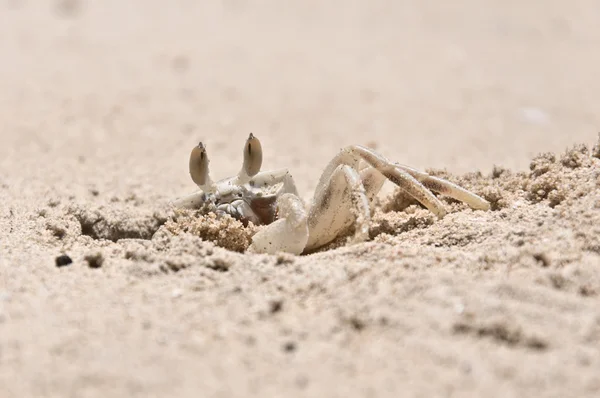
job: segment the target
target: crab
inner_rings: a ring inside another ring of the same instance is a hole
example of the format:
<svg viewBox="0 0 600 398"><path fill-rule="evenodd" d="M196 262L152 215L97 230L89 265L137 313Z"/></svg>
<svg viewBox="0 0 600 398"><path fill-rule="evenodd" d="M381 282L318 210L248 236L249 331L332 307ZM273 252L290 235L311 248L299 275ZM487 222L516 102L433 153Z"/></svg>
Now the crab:
<svg viewBox="0 0 600 398"><path fill-rule="evenodd" d="M219 215L229 215L245 224L265 225L252 238L248 251L258 253L288 252L296 255L313 252L349 232L354 224L354 232L350 239L354 243L363 242L369 239L369 225L371 218L371 204L387 179L391 181L419 202L440 219L448 213L442 203L432 192L436 192L465 203L475 210L489 210L490 204L483 198L451 182L407 166L392 162L372 149L358 145L344 147L326 166L317 185L313 198L308 208L298 194L294 180L288 170L260 171L262 163L262 147L259 139L251 133L245 142L242 167L237 175L214 182L209 175L209 161L206 148L201 142L192 149L189 160L189 173L194 182L201 190L172 202L176 208L198 209L205 213L213 212Z"/></svg>

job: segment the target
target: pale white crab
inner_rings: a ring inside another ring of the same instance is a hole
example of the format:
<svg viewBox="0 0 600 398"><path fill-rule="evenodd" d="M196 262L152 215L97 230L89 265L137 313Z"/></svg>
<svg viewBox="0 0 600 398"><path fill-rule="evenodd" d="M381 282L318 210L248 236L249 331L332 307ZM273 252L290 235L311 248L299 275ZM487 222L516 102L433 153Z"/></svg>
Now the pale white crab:
<svg viewBox="0 0 600 398"><path fill-rule="evenodd" d="M287 252L297 254L313 251L331 242L355 224L353 242L360 242L369 239L368 229L371 216L370 204L386 180L390 180L440 218L447 214L443 204L431 191L437 192L466 203L474 209L487 210L491 207L486 200L448 181L391 161L371 149L357 145L349 146L341 150L327 165L320 178L313 198L308 209L298 195L294 181L288 170L260 171L262 163L262 148L259 139L251 134L245 142L243 166L238 175L215 182L209 176L207 151L202 143L192 149L189 161L189 169L192 180L199 186L200 191L172 202L175 207L195 209L229 215L245 223L249 222L266 226L253 236L249 251L261 253Z"/></svg>

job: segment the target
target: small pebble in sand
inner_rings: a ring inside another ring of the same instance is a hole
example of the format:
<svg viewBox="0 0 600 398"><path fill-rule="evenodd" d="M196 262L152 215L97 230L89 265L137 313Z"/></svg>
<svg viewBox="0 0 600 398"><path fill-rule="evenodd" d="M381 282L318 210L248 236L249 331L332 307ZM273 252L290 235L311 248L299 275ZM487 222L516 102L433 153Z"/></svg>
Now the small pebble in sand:
<svg viewBox="0 0 600 398"><path fill-rule="evenodd" d="M71 264L73 263L72 259L67 255L65 254L57 257L56 257L55 261L56 267L63 267Z"/></svg>
<svg viewBox="0 0 600 398"><path fill-rule="evenodd" d="M283 349L285 353L286 352L290 353L295 351L297 347L296 343L295 343L292 341L288 342L287 342L283 345Z"/></svg>

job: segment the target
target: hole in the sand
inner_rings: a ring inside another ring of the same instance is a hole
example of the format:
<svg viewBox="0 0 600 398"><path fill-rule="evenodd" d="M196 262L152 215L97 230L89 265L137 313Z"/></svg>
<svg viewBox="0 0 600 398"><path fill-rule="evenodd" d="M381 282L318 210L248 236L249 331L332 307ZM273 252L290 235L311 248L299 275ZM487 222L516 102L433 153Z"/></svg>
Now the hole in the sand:
<svg viewBox="0 0 600 398"><path fill-rule="evenodd" d="M82 234L97 240L103 239L116 242L122 239L151 239L154 234L167 220L167 216L156 212L148 212L144 213L136 209L118 209L101 207L94 209L79 207L70 207L67 212L74 216L80 224Z"/></svg>

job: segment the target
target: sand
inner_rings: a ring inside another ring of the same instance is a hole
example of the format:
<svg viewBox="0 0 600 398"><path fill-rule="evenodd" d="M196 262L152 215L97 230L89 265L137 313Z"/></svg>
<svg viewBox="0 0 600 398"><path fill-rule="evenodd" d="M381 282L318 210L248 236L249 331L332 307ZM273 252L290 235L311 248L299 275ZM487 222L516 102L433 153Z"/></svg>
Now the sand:
<svg viewBox="0 0 600 398"><path fill-rule="evenodd" d="M595 0L569 2L466 0L451 2L328 1L193 2L61 0L44 2L4 0L0 10L0 397L219 397L544 396L600 396L600 78L600 14ZM490 212L473 211L462 204L443 199L450 213L440 221L388 184L375 205L369 242L353 245L342 241L309 256L243 254L251 232L233 222L173 213L167 202L195 190L187 171L188 151L201 139L207 146L215 179L238 172L243 144L250 131L262 140L265 169L290 168L304 199L309 200L323 167L340 148L351 143L372 146L391 159L443 176L484 196L494 205Z"/></svg>

